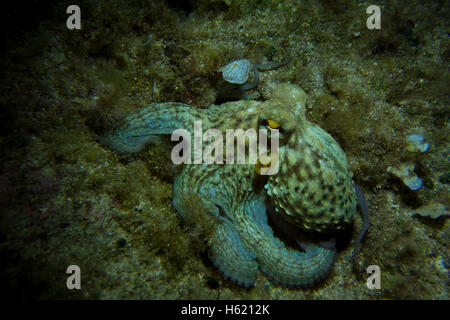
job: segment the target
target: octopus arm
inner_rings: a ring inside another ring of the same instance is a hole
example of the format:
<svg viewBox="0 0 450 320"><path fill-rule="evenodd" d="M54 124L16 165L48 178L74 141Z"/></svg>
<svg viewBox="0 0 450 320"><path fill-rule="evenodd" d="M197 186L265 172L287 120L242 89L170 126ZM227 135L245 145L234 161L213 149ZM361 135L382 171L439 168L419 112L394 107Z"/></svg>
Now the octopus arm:
<svg viewBox="0 0 450 320"><path fill-rule="evenodd" d="M99 138L99 142L121 153L132 153L141 151L146 145L154 143L161 140L160 135L171 135L175 129L184 129L191 130L195 120L201 120L204 115L197 109L181 103L160 103L148 105L138 112L130 115L125 118L121 126L113 132Z"/></svg>
<svg viewBox="0 0 450 320"><path fill-rule="evenodd" d="M255 250L258 262L261 269L272 281L279 283L285 286L297 286L304 287L312 285L324 278L329 272L333 266L336 255L336 251L335 247L326 247L311 243L302 246L306 252L302 252L288 248L284 244L281 240L275 237L271 228L268 224L266 212L264 205L261 201L251 201L245 208L246 230L242 230L241 237L244 238L247 245Z"/></svg>
<svg viewBox="0 0 450 320"><path fill-rule="evenodd" d="M192 179L191 170L195 171L196 166L188 166L176 180L174 184L174 192L173 205L179 214L183 221L190 221L198 224L202 222L196 219L205 219L209 216L214 218L216 222L209 241L210 246L209 255L213 263L225 277L230 279L243 287L249 287L253 285L256 279L258 267L254 250L246 245L240 237L233 222L232 210L226 200L234 198L228 193L231 189L223 188L222 184L215 183L221 176L219 173L226 169L222 166L211 166L202 170L210 170L209 173L204 175L205 179L202 184ZM197 215L195 211L201 211L200 216L197 212ZM197 188L192 186L200 186Z"/></svg>
<svg viewBox="0 0 450 320"><path fill-rule="evenodd" d="M229 278L238 284L245 287L249 287L253 285L256 279L258 267L256 260L255 252L244 243L239 236L235 228L231 223L224 222L216 228L210 252L210 257L216 267L223 273L225 277Z"/></svg>

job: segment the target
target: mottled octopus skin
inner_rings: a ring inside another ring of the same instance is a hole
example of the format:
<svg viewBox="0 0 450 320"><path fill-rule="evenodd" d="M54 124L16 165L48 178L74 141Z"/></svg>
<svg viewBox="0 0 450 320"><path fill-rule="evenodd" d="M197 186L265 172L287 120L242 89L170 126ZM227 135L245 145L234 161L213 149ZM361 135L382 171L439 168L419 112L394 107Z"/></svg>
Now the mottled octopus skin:
<svg viewBox="0 0 450 320"><path fill-rule="evenodd" d="M119 152L137 152L161 134L171 134L173 130L180 128L192 130L194 120L202 120L203 129L216 128L225 133L226 129L265 128L269 119L280 123L279 173L268 177L258 175L255 165L247 164L201 165L187 164L174 182L174 192L173 205L183 220L190 221L199 215L191 210L202 210L201 214L208 215L215 218L216 223L210 239L210 257L219 270L227 277L245 287L255 284L258 268L271 280L286 286L308 286L325 277L334 264L337 249L317 243L300 243L304 251L287 246L275 236L268 222L267 212L269 205L279 218L299 229L318 232L331 232L342 227L350 222L356 209L356 203L351 174L344 153L335 140L319 127L307 121L304 114L306 95L299 87L289 84L282 84L275 92L273 98L265 102L247 101L230 102L217 106L213 105L206 109L195 108L179 103L167 103L153 104L126 118L123 125L111 134L103 138L103 142ZM193 207L192 201L200 201Z"/></svg>

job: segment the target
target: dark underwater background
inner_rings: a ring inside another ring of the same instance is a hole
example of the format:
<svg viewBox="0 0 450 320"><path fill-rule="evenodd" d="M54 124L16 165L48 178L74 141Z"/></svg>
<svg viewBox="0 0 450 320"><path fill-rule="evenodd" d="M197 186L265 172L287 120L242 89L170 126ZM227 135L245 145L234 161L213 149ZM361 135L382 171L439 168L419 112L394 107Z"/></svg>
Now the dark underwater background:
<svg viewBox="0 0 450 320"><path fill-rule="evenodd" d="M449 156L449 1L276 1L272 0L126 1L32 1L13 3L3 10L1 22L0 133L1 163L0 188L0 281L3 293L14 299L448 299L449 238L450 232L448 218L450 171ZM334 268L326 279L313 288L284 288L271 282L260 272L253 288L243 288L224 278L210 262L201 230L182 224L171 204L173 179L179 170L160 146L149 147L137 155L121 155L99 144L97 137L116 127L124 116L154 102L176 101L202 108L228 99L219 90L224 86L219 68L241 57L259 64L290 59L286 66L261 73L257 87L247 93L252 100L268 100L278 83L289 82L299 85L308 95L306 117L334 136L346 153L354 179L366 195L371 222L359 252L360 270L353 269L351 253L363 221L356 214L354 225L338 243L338 255ZM81 290L66 289L67 267L76 264L82 271ZM381 30L368 30L366 8L373 3L381 8ZM81 30L67 30L67 6L77 4L81 10ZM370 265L379 265L381 272L381 289L368 289L365 269ZM422 153L417 143L407 139L412 135L419 135L429 147ZM407 185L412 181L421 181L419 189L413 190Z"/></svg>

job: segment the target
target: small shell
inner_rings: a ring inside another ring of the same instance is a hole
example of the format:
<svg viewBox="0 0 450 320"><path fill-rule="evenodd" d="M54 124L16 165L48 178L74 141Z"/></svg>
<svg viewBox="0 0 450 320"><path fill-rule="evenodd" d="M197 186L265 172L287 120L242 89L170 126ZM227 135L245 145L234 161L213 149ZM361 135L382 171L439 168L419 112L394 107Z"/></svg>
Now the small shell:
<svg viewBox="0 0 450 320"><path fill-rule="evenodd" d="M390 166L387 168L387 172L389 172L401 179L406 186L410 189L415 191L416 190L420 189L423 185L423 180L419 177L418 177L414 171L415 167L414 163L410 162L406 162L408 163L402 163L399 168L399 169L394 168Z"/></svg>
<svg viewBox="0 0 450 320"><path fill-rule="evenodd" d="M250 61L246 59L238 59L240 60L235 60L231 62L225 66L220 69L223 75L223 79L228 82L236 84L242 84L246 82L249 76L251 65Z"/></svg>
<svg viewBox="0 0 450 320"><path fill-rule="evenodd" d="M429 143L425 143L425 138L422 136L418 134L412 134L406 137L407 146L407 150L411 152L423 152L427 151L430 145Z"/></svg>
<svg viewBox="0 0 450 320"><path fill-rule="evenodd" d="M419 189L423 186L423 180L419 177L416 175L410 175L412 176L405 177L403 180L406 185L412 190L415 191Z"/></svg>

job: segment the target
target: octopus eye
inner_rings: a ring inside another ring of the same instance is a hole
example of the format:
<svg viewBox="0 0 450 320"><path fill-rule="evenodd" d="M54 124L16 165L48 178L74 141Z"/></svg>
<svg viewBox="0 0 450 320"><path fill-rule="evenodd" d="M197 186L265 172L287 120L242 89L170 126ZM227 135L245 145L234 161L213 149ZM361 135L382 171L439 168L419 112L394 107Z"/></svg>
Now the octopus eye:
<svg viewBox="0 0 450 320"><path fill-rule="evenodd" d="M277 129L281 127L280 123L277 122L269 119L267 121L267 125L269 129Z"/></svg>

